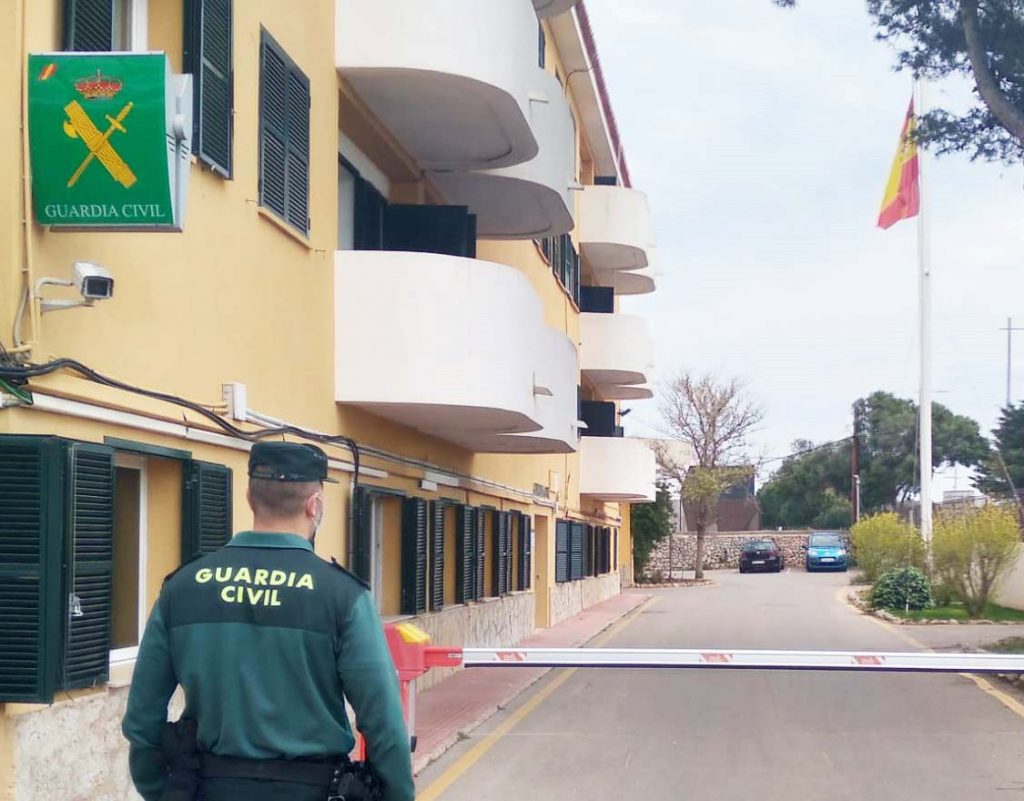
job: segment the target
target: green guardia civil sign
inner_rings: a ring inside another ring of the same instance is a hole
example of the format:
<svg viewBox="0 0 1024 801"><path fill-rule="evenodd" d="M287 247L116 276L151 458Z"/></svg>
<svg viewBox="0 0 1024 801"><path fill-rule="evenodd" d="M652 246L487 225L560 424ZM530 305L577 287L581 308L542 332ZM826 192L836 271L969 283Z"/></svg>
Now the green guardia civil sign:
<svg viewBox="0 0 1024 801"><path fill-rule="evenodd" d="M171 76L165 54L133 53L87 54L55 53L29 55L29 133L35 216L39 223L52 226L112 228L165 227L173 225L172 184L173 158L169 159L168 124Z"/></svg>

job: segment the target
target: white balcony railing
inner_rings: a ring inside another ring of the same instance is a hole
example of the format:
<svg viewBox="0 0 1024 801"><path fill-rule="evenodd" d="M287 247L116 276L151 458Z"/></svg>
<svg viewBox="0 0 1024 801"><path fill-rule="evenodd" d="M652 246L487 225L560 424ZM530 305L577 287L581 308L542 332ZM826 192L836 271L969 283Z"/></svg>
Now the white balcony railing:
<svg viewBox="0 0 1024 801"><path fill-rule="evenodd" d="M585 437L580 441L580 494L593 499L610 502L649 502L655 500L655 488L656 468L654 453L645 441L633 438L607 437Z"/></svg>

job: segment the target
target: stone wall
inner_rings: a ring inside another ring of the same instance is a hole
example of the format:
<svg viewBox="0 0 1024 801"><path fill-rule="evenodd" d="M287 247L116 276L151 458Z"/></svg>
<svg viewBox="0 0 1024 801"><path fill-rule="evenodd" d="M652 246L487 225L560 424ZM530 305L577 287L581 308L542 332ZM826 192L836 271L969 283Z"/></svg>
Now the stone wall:
<svg viewBox="0 0 1024 801"><path fill-rule="evenodd" d="M1013 609L1024 610L1024 546L1018 546L1012 562L998 582L994 592L994 600L997 604Z"/></svg>
<svg viewBox="0 0 1024 801"><path fill-rule="evenodd" d="M470 647L511 646L532 635L535 629L535 595L531 592L517 592L499 599L489 598L475 603L450 607L438 613L412 618L411 622L431 635L432 643L445 646ZM417 690L421 691L433 686L454 673L456 669L445 668L432 670L417 681Z"/></svg>
<svg viewBox="0 0 1024 801"><path fill-rule="evenodd" d="M704 567L708 570L738 568L739 553L744 543L759 539L769 539L774 541L783 553L787 567L803 567L805 557L803 548L811 531L791 531L781 532L768 530L757 532L713 533L706 534ZM648 577L660 572L664 578L681 578L684 571L693 571L696 548L696 535L688 533L674 535L662 541L652 554L646 570ZM670 566L670 551L672 562Z"/></svg>
<svg viewBox="0 0 1024 801"><path fill-rule="evenodd" d="M614 572L601 576L557 584L550 590L550 605L551 625L553 626L579 613L585 609L620 593L621 589L619 573Z"/></svg>

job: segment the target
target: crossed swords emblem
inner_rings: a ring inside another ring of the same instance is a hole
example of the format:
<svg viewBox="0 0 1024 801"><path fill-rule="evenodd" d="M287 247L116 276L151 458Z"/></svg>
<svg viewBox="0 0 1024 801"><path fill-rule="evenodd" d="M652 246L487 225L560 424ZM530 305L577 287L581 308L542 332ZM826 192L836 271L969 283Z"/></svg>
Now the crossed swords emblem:
<svg viewBox="0 0 1024 801"><path fill-rule="evenodd" d="M102 134L76 99L64 108L68 118L63 124L64 131L70 138L80 138L90 151L67 182L67 187L71 188L75 185L93 160L98 160L114 180L126 188L130 188L137 181L137 177L111 144L110 139L115 132L128 133L122 123L133 108L133 102L128 102L115 117L106 115L109 126Z"/></svg>

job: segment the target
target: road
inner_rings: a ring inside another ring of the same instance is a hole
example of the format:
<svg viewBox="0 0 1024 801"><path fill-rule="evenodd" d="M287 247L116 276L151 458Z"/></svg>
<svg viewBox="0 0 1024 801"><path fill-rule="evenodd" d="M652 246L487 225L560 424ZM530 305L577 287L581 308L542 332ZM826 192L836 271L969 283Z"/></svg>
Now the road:
<svg viewBox="0 0 1024 801"><path fill-rule="evenodd" d="M418 777L419 798L429 801L497 801L557 799L672 801L684 799L715 801L906 801L913 798L940 801L1024 798L1024 719L964 676L741 671L584 670L552 672L510 706ZM626 647L683 647L914 650L905 632L855 612L840 599L850 582L846 574L810 574L795 569L781 574L745 575L721 571L713 573L714 586L658 590L650 604L613 630L604 645ZM1003 634L993 626L993 639Z"/></svg>

